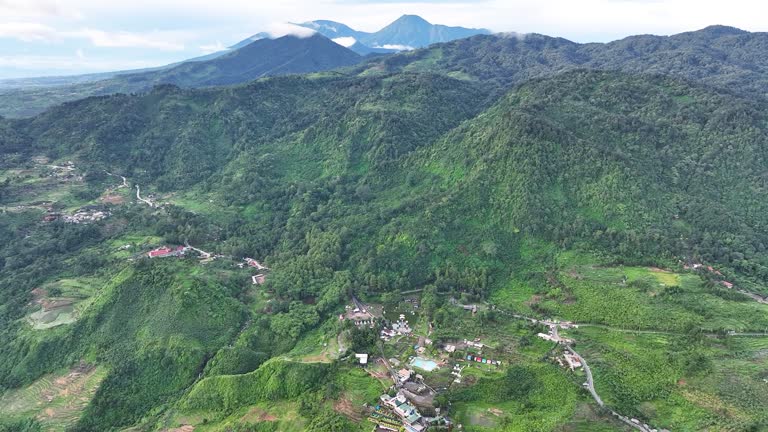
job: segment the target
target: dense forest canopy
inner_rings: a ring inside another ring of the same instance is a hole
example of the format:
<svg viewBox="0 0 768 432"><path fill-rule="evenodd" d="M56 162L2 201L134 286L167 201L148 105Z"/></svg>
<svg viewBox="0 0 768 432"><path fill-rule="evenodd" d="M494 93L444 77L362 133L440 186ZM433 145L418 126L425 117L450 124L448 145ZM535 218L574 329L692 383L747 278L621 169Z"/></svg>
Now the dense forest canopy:
<svg viewBox="0 0 768 432"><path fill-rule="evenodd" d="M689 263L716 265L719 276L700 283L720 301L743 305L745 298L713 286L725 278L754 293L766 294L768 229L768 102L763 98L766 82L763 35L715 27L667 38L636 37L604 45L582 45L543 36L480 36L374 60L339 73L267 78L231 87L188 89L166 84L144 94L98 96L67 103L28 119L0 119L0 205L0 337L0 391L24 388L49 374L80 363L98 364L104 377L73 430L115 430L136 425L159 429L170 409L238 414L248 404L292 400L309 431L350 430L350 422L331 407L349 378L337 363L295 361L289 354L319 332L341 352L378 349L377 329L361 329L336 319L353 295L395 305L403 292L418 292L423 324L442 339L463 339L452 304L493 302L514 284L548 287L531 298L572 296L559 277L578 287L588 283L575 270L562 277L562 256L588 257L607 266L662 266L679 269ZM448 393L445 403L518 401L528 407L546 406L535 395L563 384L547 366L528 364L494 377L479 376L473 389ZM673 305L685 322L663 323L663 331L684 329L695 343L658 359L665 368L698 376L710 370L702 328L718 311ZM54 216L113 195L123 175L123 199L152 192L172 204L162 206L103 204L110 217L92 224L68 224ZM30 310L46 301L40 292L78 302L78 319L42 332L30 327ZM655 382L633 392L614 371L615 405L635 413L643 402L671 393L669 382ZM200 264L194 259L146 259L146 250L163 244L192 245L229 258ZM629 281L626 275L621 284L666 307L690 287L673 285L656 296L647 281ZM253 256L270 266L264 285L253 289L236 263ZM472 317L476 326L506 325L500 311L489 308ZM519 327L515 342L520 359L541 327ZM63 163L79 167L82 175L55 176ZM751 428L765 425L766 417L742 415ZM493 395L492 387L514 383L520 388ZM558 313L551 304L529 306L542 314ZM43 189L42 198L26 203L24 197ZM594 320L599 326L616 317L614 312ZM57 188L69 181L77 185L62 195ZM756 312L748 324L763 325L763 316ZM706 328L723 332L731 328L719 322ZM577 397L573 389L559 392L563 399ZM33 422L8 426L36 430ZM351 346L344 350L342 334L348 334ZM568 297L561 307L579 307Z"/></svg>

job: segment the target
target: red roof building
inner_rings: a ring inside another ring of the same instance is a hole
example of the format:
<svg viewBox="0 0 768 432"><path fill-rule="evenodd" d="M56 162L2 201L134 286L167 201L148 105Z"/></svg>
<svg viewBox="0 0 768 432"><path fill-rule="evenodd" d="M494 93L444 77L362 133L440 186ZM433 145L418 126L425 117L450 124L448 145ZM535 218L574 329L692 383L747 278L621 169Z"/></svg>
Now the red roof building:
<svg viewBox="0 0 768 432"><path fill-rule="evenodd" d="M183 255L186 249L184 246L179 246L173 249L166 246L148 252L148 256L151 258L158 257L179 256Z"/></svg>
<svg viewBox="0 0 768 432"><path fill-rule="evenodd" d="M150 258L155 257L161 257L169 254L173 251L170 248L166 247L162 247L157 249L156 249L149 252L148 255Z"/></svg>

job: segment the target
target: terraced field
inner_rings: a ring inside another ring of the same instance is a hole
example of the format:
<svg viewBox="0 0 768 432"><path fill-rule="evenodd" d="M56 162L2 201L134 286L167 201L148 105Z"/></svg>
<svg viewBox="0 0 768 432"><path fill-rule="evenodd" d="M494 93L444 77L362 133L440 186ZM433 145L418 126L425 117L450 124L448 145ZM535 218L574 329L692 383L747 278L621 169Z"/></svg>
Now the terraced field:
<svg viewBox="0 0 768 432"><path fill-rule="evenodd" d="M26 388L7 392L0 397L0 417L9 419L30 417L34 416L40 421L45 431L63 431L76 423L98 388L100 383L106 375L106 369L86 365L82 365L63 374L45 376Z"/></svg>

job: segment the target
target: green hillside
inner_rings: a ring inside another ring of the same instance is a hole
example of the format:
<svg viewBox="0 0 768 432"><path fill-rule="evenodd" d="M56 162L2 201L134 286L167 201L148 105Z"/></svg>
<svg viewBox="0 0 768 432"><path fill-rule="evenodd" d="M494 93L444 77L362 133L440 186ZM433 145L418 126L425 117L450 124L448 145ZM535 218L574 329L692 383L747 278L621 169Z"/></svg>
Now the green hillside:
<svg viewBox="0 0 768 432"><path fill-rule="evenodd" d="M191 424L203 430L274 430L292 422L312 431L370 430L365 411L390 384L388 372L360 373L348 353L363 351L406 362L419 338L378 344L378 333L338 320L353 294L391 311L409 311L415 333L436 339L425 354L438 358L437 344L482 338L485 356L503 359L499 369L474 365L455 386L449 368L423 374L432 387L445 388L436 402L470 430L621 430L626 427L605 411L610 408L672 430L761 430L768 420L759 403L768 399L763 338L727 334L761 332L768 326L768 307L722 285L722 280L765 296L768 273L765 184L768 108L763 100L665 76L577 70L524 82L499 97L500 84L409 70L353 76L330 74L269 78L236 87L190 90L164 85L147 94L103 96L72 102L26 120L3 120L1 126L0 311L0 390L32 392L45 376L65 373L77 364L97 365L106 374L78 416L73 430L160 430ZM583 372L566 372L553 361L563 350L536 337L545 327L505 318L504 311L585 324L571 334L593 365L596 386L609 408L599 408L581 388ZM56 301L72 303L74 322L41 331L29 325L29 314ZM219 256L212 259L147 258L146 252L158 246L188 244ZM43 219L53 213L68 213L98 203L111 213L105 219L83 225ZM270 267L264 285L252 285L253 270L236 265L251 256ZM476 315L456 307L449 299L480 305ZM134 202L138 184L143 195L164 207ZM695 262L714 266L711 272L684 269ZM402 292L415 296L419 309L404 301ZM5 414L16 427L28 420Z"/></svg>
<svg viewBox="0 0 768 432"><path fill-rule="evenodd" d="M750 94L766 95L768 87L766 76L768 66L762 53L768 43L768 33L752 33L726 26L711 26L700 30L669 36L632 36L614 42L580 44L564 39L538 34L514 34L480 35L371 61L358 66L357 70L372 73L417 70L437 71L459 77L496 83L504 86L580 68L623 71L633 73L661 73L693 80Z"/></svg>

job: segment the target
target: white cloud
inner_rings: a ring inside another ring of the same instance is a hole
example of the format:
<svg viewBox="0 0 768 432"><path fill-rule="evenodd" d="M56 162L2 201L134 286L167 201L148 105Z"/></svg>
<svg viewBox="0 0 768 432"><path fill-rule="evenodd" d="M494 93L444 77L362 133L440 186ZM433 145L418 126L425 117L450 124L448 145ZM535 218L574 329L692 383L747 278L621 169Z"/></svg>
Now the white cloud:
<svg viewBox="0 0 768 432"><path fill-rule="evenodd" d="M217 43L203 45L199 46L200 50L201 51L205 54L210 54L216 52L227 50L228 48L223 45L220 41L215 42Z"/></svg>
<svg viewBox="0 0 768 432"><path fill-rule="evenodd" d="M83 29L72 32L65 32L61 34L68 37L81 38L87 38L95 47L120 48L146 48L170 51L179 51L185 48L184 44L175 39L173 34L169 32L134 33L121 31L117 32L110 32L93 29Z"/></svg>
<svg viewBox="0 0 768 432"><path fill-rule="evenodd" d="M276 38L288 35L294 36L302 38L309 37L317 33L314 30L285 22L276 22L268 25L266 31L271 37Z"/></svg>
<svg viewBox="0 0 768 432"><path fill-rule="evenodd" d="M175 32L161 32L157 31L145 33L134 33L122 31L112 32L88 28L72 31L60 31L50 26L35 22L0 22L0 38L11 38L26 42L51 42L66 39L88 39L95 47L122 48L147 48L170 51L184 50L184 44L180 41L188 36Z"/></svg>
<svg viewBox="0 0 768 432"><path fill-rule="evenodd" d="M46 41L51 41L56 39L56 30L44 24L32 22L8 22L4 23L0 22L0 38L11 38L20 40L25 42Z"/></svg>
<svg viewBox="0 0 768 432"><path fill-rule="evenodd" d="M0 17L25 17L30 18L53 17L82 18L82 14L75 8L71 7L63 8L60 1L52 0L0 0Z"/></svg>
<svg viewBox="0 0 768 432"><path fill-rule="evenodd" d="M379 45L372 47L375 48L379 48L391 50L405 51L414 50L415 48L411 46L394 44L385 44L383 45Z"/></svg>
<svg viewBox="0 0 768 432"><path fill-rule="evenodd" d="M727 2L708 0L350 0L134 0L0 0L0 54L7 64L11 55L42 55L62 52L73 53L81 45L92 59L124 55L117 48L137 47L145 50L134 54L156 65L174 62L218 47L213 41L221 41L223 45L231 45L255 33L266 31L277 37L288 34L309 35L309 30L286 24L270 25L270 22L304 22L319 19L329 19L347 24L356 30L375 31L404 14L417 14L434 23L488 28L496 32L540 33L567 38L578 42L607 41L635 34L648 33L665 35L699 29L712 24L729 25L752 31L767 31L764 0L731 0ZM9 72L0 69L0 76ZM90 49L91 45L105 49Z"/></svg>
<svg viewBox="0 0 768 432"><path fill-rule="evenodd" d="M342 46L346 47L350 47L354 45L357 41L354 37L340 37L338 38L333 38L332 41Z"/></svg>

